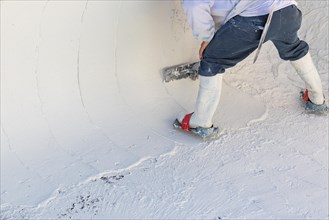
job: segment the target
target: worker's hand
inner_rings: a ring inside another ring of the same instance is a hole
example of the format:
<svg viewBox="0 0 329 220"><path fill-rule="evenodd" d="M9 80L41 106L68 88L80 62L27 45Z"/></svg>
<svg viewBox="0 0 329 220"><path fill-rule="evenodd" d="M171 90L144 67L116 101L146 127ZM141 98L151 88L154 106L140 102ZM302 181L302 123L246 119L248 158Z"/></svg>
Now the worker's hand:
<svg viewBox="0 0 329 220"><path fill-rule="evenodd" d="M209 43L210 42L205 42L204 40L201 44L201 46L199 51L199 55L200 61L203 57L203 55L205 50Z"/></svg>

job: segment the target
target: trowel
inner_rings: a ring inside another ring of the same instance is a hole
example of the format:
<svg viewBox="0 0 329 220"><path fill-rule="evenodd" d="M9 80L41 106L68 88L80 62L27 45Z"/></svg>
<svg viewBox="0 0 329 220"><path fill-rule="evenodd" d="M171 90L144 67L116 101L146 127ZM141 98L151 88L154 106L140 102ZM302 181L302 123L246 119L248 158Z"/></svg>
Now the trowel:
<svg viewBox="0 0 329 220"><path fill-rule="evenodd" d="M178 80L186 78L191 78L189 79L196 80L198 77L198 71L200 64L200 62L194 62L190 63L186 63L173 66L163 69L163 81L167 83L171 81Z"/></svg>

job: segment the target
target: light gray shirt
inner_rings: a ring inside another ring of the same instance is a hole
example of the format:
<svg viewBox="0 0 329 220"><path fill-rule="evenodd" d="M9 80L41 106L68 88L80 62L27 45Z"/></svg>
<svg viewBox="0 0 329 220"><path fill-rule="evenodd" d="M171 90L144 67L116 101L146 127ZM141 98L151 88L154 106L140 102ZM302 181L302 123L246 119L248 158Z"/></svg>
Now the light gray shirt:
<svg viewBox="0 0 329 220"><path fill-rule="evenodd" d="M237 15L244 16L244 17L259 16L269 14L273 7L274 12L290 5L297 5L297 2L294 0L183 0L183 6L187 16L188 21L191 26L193 33L194 37L201 41L210 42L214 35L217 30L230 19Z"/></svg>

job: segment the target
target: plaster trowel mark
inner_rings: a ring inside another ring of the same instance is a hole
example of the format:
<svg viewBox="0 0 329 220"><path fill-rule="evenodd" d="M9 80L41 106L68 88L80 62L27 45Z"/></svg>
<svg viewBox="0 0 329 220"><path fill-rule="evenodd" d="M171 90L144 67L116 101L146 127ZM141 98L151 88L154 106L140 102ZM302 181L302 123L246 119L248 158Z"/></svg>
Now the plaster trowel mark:
<svg viewBox="0 0 329 220"><path fill-rule="evenodd" d="M80 74L80 54L81 44L82 28L84 20L85 13L86 13L89 0L87 0L85 6L83 13L82 11L81 22L81 27L80 34L78 42L78 46L77 61L77 77L79 93L80 99L83 107L87 113L89 118L89 115L86 109L82 93L81 85Z"/></svg>
<svg viewBox="0 0 329 220"><path fill-rule="evenodd" d="M89 123L100 132L100 133L107 141L107 143L120 148L124 151L128 151L125 148L121 147L110 138L103 129L96 124L92 119L87 109L83 96L81 82L80 62L81 46L82 28L89 0L87 0L85 6L83 13L82 11L81 20L81 27L79 39L78 44L77 65L77 80L79 93L81 104L87 116ZM118 87L121 97L122 95L121 88L119 82L117 71L117 43L116 41L115 54L115 75L117 82ZM118 29L120 21L120 16L118 17L117 30L117 39L118 37ZM120 13L122 6L122 1L120 7ZM130 152L130 154L136 155ZM121 98L124 100L124 97Z"/></svg>
<svg viewBox="0 0 329 220"><path fill-rule="evenodd" d="M55 140L56 140L56 138L52 130L49 122L46 116L44 109L44 103L41 95L40 78L39 79L40 74L39 70L40 52L40 43L42 38L42 34L43 32L42 27L44 20L45 14L49 1L50 0L47 0L42 10L40 21L38 29L38 35L35 50L35 55L36 59L35 64L34 75L36 87L36 91L37 95L40 105L40 112L45 121L51 137ZM23 163L22 161L19 162Z"/></svg>
<svg viewBox="0 0 329 220"><path fill-rule="evenodd" d="M43 8L42 12L38 29L38 35L35 50L35 57L36 57L34 73L35 83L37 96L40 104L40 112L45 121L51 137L55 140L57 140L52 130L49 122L46 116L46 114L44 110L44 103L41 95L40 78L39 79L40 74L39 70L40 52L40 44L42 37L43 30L42 27L44 20L45 15L48 4L50 0L47 0ZM63 150L69 154L66 150ZM65 148L61 148L62 150ZM21 163L23 162L21 161L20 161Z"/></svg>
<svg viewBox="0 0 329 220"><path fill-rule="evenodd" d="M45 117L45 115L43 107L43 103L42 98L40 92L40 88L39 69L40 51L40 43L42 36L42 26L46 9L48 4L49 0L47 0L43 8L39 25L38 29L38 34L37 41L35 49L36 59L35 63L36 63L35 69L34 71L35 79L37 94L40 104L40 110L43 117Z"/></svg>
<svg viewBox="0 0 329 220"><path fill-rule="evenodd" d="M115 54L115 70L114 74L115 76L118 89L120 95L123 99L124 100L121 89L120 82L118 75L118 42L119 32L120 16L122 10L123 4L121 1L118 17L117 20L116 29L115 46L114 52Z"/></svg>
<svg viewBox="0 0 329 220"><path fill-rule="evenodd" d="M114 145L116 145L105 133L100 127L95 124L90 115L86 107L85 102L83 96L82 88L81 84L80 63L81 47L82 29L84 22L85 15L87 11L88 7L89 0L87 0L85 4L85 6L81 16L81 25L79 38L78 42L77 61L77 75L78 91L80 99L81 104L90 124L95 128L101 131L102 136L104 136L106 140L110 143Z"/></svg>
<svg viewBox="0 0 329 220"><path fill-rule="evenodd" d="M115 46L114 50L115 60L115 68L114 75L116 80L116 84L118 89L119 95L121 96L122 100L131 114L134 115L134 113L131 107L130 106L127 102L123 94L121 85L118 73L118 55L119 29L120 25L121 17L120 15L122 14L123 2L120 3L119 13L117 19L116 29Z"/></svg>

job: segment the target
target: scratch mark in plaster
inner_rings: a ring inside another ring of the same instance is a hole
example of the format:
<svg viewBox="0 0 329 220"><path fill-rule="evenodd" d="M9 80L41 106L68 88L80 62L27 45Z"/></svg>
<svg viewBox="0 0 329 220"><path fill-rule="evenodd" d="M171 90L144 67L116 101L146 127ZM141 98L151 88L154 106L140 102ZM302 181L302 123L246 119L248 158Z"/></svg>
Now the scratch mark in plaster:
<svg viewBox="0 0 329 220"><path fill-rule="evenodd" d="M116 145L111 140L99 126L94 123L90 114L86 107L85 102L83 96L82 88L81 84L80 63L81 47L81 43L82 33L84 22L85 15L87 11L88 7L89 0L87 0L83 11L80 19L81 23L80 33L78 43L77 62L77 75L78 91L80 99L81 104L90 124L96 129L100 130L102 135L105 137L109 144L110 143Z"/></svg>
<svg viewBox="0 0 329 220"><path fill-rule="evenodd" d="M36 63L35 72L34 70L36 84L37 94L40 104L40 109L42 116L43 117L45 121L51 138L55 141L56 145L54 146L59 149L66 153L68 155L72 157L81 159L82 158L76 156L72 153L67 150L58 142L56 137L52 129L51 128L50 123L46 116L44 109L44 103L42 99L40 86L39 71L40 50L40 43L42 36L42 30L43 18L44 18L47 7L50 0L47 0L47 1L44 6L42 12L39 26L39 30L38 37L35 50L36 58ZM21 159L20 162L22 163Z"/></svg>
<svg viewBox="0 0 329 220"><path fill-rule="evenodd" d="M36 63L35 72L34 70L36 84L37 94L40 104L40 111L47 125L51 138L53 138L58 145L59 146L61 145L55 140L57 140L52 130L49 122L46 116L44 109L44 103L42 99L40 86L39 71L40 51L40 44L42 37L42 32L43 18L44 18L47 7L50 0L47 0L47 1L44 6L42 12L39 26L38 37L35 50L36 58ZM59 148L62 149L62 150L72 156L68 151L61 147Z"/></svg>
<svg viewBox="0 0 329 220"><path fill-rule="evenodd" d="M43 19L45 15L46 9L50 0L47 0L47 1L44 6L43 9L41 17L39 26L39 30L38 37L35 50L36 58L36 65L34 73L35 73L35 77L37 93L40 104L40 109L42 116L46 122L47 126L51 136L55 141L57 139L52 131L52 130L49 122L44 111L44 103L42 99L40 88L39 70L40 52L40 43L42 36L42 29Z"/></svg>
<svg viewBox="0 0 329 220"><path fill-rule="evenodd" d="M116 29L115 47L115 51L114 49L115 55L115 76L117 83L118 89L121 97L125 100L122 93L121 89L120 82L118 75L118 43L119 31L120 17L123 5L123 2L121 2L119 11L117 20Z"/></svg>
<svg viewBox="0 0 329 220"><path fill-rule="evenodd" d="M77 75L78 91L80 99L80 101L85 112L87 116L89 123L95 127L97 129L99 129L99 125L98 127L93 121L86 107L85 102L83 96L82 88L81 83L81 78L80 65L81 47L81 43L82 33L84 22L85 15L87 11L88 7L89 0L87 0L83 11L80 19L81 23L80 33L78 41L77 61Z"/></svg>
<svg viewBox="0 0 329 220"><path fill-rule="evenodd" d="M86 12L87 12L89 0L87 0L85 6L83 13L82 11L81 20L81 27L79 39L78 44L77 66L77 78L79 93L80 98L82 106L88 118L89 123L96 129L99 130L101 135L106 139L108 143L122 149L124 151L134 155L137 157L138 156L126 150L126 149L121 147L110 138L103 129L96 124L92 119L86 107L83 96L81 83L80 64L81 47L82 29ZM120 16L122 4L122 2L121 1L120 11L119 16ZM116 57L115 55L116 59L115 63L117 63L117 55ZM118 23L117 28L119 24L119 17L118 19ZM116 46L115 51L117 51L117 47Z"/></svg>
<svg viewBox="0 0 329 220"><path fill-rule="evenodd" d="M12 151L13 153L13 147L12 149L11 143L9 137L6 132L4 128L3 127L1 128L2 130L3 135L6 137L8 143L8 147L11 153Z"/></svg>
<svg viewBox="0 0 329 220"><path fill-rule="evenodd" d="M34 73L35 75L36 85L37 93L40 104L40 108L42 116L43 117L45 118L44 107L43 109L44 102L43 104L42 98L40 92L40 87L39 70L40 52L40 43L42 36L42 30L43 18L45 14L45 12L49 2L49 0L47 0L43 8L39 25L38 29L39 29L38 33L38 37L35 50L36 58L36 65Z"/></svg>
<svg viewBox="0 0 329 220"><path fill-rule="evenodd" d="M109 143L119 148L128 153L132 154L137 157L137 155L131 152L129 152L118 144L113 141L106 133L103 129L94 123L86 107L83 97L81 84L80 75L80 51L81 43L82 31L82 27L81 29L78 46L77 67L77 78L81 103L87 115L89 122L92 126L100 131L103 137L105 137L108 142ZM115 76L120 96L122 97L122 99L127 106L131 113L134 114L131 108L128 104L123 95L121 88L120 81L118 75L118 43L119 33L120 17L122 10L123 6L123 2L121 2L119 11L118 16L116 28L116 32L115 53ZM81 17L81 26L83 26L83 23L88 3L89 0L87 0L86 5ZM163 135L161 135L153 129L151 129L152 132L156 134L165 138ZM172 140L166 137L166 139L170 141L174 141ZM142 124L141 125L144 127Z"/></svg>
<svg viewBox="0 0 329 220"><path fill-rule="evenodd" d="M84 18L85 13L86 13L89 1L90 0L87 0L85 6L84 10L81 17L81 24L83 24Z"/></svg>
<svg viewBox="0 0 329 220"><path fill-rule="evenodd" d="M132 115L130 116L132 116L136 115L132 108L131 107L126 100L123 94L120 81L118 74L118 47L119 31L119 27L121 19L121 14L123 6L123 2L121 2L117 20L116 29L115 48L114 50L115 54L115 71L114 73L119 94L127 107L127 108ZM153 133L169 141L175 142L175 141L162 135L158 132L153 129L147 128L143 123L139 122L137 123L140 124L141 127L148 129ZM165 89L168 94L170 94L169 93L166 87ZM183 106L179 105L183 108L184 110Z"/></svg>
<svg viewBox="0 0 329 220"><path fill-rule="evenodd" d="M81 27L79 39L78 43L78 47L77 64L77 77L79 92L79 94L82 105L86 112L88 116L88 117L90 121L90 117L88 111L86 109L82 93L81 83L80 74L80 56L81 42L82 32L82 28L84 21L84 17L87 10L88 5L89 1L90 0L87 0L85 6L83 13L82 11L81 22Z"/></svg>

